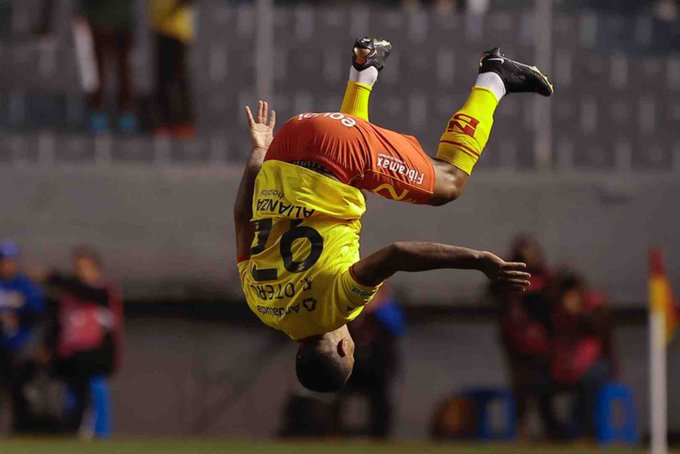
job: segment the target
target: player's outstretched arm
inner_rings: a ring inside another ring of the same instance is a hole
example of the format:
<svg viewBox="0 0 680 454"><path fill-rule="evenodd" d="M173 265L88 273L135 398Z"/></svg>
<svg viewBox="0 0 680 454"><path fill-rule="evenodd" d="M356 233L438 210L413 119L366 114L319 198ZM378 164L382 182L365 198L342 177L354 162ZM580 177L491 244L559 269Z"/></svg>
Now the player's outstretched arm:
<svg viewBox="0 0 680 454"><path fill-rule="evenodd" d="M377 285L399 271L417 272L438 269L470 269L482 271L487 277L501 285L514 290L523 291L529 284L530 273L525 272L526 264L519 262L506 262L499 257L489 252L476 250L444 244L424 242L397 242L362 259L353 266L354 275L364 285Z"/></svg>
<svg viewBox="0 0 680 454"><path fill-rule="evenodd" d="M267 150L272 141L276 118L274 109L268 114L268 102L259 101L257 114L255 118L249 107L245 107L246 116L249 126L252 149L250 156L244 170L234 205L234 217L237 247L237 256L241 258L249 256L249 252L254 236L254 232L251 223L253 194L256 177L260 170Z"/></svg>

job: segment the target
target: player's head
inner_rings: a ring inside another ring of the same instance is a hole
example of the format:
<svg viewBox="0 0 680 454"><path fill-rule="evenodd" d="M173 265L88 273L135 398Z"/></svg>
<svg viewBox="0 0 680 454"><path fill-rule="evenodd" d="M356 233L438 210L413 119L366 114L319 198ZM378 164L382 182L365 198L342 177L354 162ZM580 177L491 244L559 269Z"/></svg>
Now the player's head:
<svg viewBox="0 0 680 454"><path fill-rule="evenodd" d="M513 241L510 254L510 259L513 261L526 263L528 271L537 271L543 269L545 266L545 262L543 250L540 244L536 238L529 234L519 234Z"/></svg>
<svg viewBox="0 0 680 454"><path fill-rule="evenodd" d="M4 239L0 241L0 278L5 279L13 279L19 271L19 262L20 250L18 244L11 240Z"/></svg>
<svg viewBox="0 0 680 454"><path fill-rule="evenodd" d="M318 392L333 392L339 390L346 382L351 374L354 364L354 343L345 325L333 331L301 341L298 351L296 361L296 371L299 382L307 389Z"/></svg>
<svg viewBox="0 0 680 454"><path fill-rule="evenodd" d="M97 283L101 278L101 259L99 253L89 246L82 245L75 248L72 253L73 262L73 266L75 274L81 281L89 283Z"/></svg>

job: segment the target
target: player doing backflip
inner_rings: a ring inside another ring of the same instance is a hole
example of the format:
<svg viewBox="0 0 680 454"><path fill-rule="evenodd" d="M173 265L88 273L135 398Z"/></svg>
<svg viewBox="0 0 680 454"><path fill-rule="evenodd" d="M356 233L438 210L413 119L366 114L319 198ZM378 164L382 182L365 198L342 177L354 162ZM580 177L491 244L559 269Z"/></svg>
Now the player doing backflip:
<svg viewBox="0 0 680 454"><path fill-rule="evenodd" d="M371 90L391 50L390 42L362 37L355 42L350 77L340 112L302 113L288 120L274 137L275 113L261 100L255 116L246 108L253 148L238 191L234 212L239 272L243 290L250 308L266 325L282 331L299 344L296 365L297 378L306 388L324 392L335 391L345 383L352 371L354 345L345 325L359 315L384 281L398 271L421 271L446 268L480 270L489 278L520 292L529 284L523 263L509 263L490 253L437 243L409 242L394 243L362 259L359 253L360 220L366 209L362 189L391 199L420 204L441 205L454 200L461 195L490 135L494 112L500 100L508 93L529 92L550 96L554 90L547 78L537 69L507 58L497 48L482 54L477 79L467 102L452 116L441 138L435 159L428 156L415 138L378 127L368 122L368 106Z"/></svg>

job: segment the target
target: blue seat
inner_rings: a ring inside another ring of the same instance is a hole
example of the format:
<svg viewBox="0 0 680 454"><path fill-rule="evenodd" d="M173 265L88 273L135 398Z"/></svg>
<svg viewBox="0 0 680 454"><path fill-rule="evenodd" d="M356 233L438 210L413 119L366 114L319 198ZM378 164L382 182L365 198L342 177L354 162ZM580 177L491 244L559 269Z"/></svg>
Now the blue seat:
<svg viewBox="0 0 680 454"><path fill-rule="evenodd" d="M511 440L515 438L517 433L517 421L514 396L510 390L499 388L471 388L466 390L461 395L473 401L475 406L477 419L477 438L481 440ZM491 422L491 416L490 405L495 401L499 401L502 406L502 413L505 421L503 429L499 432L494 432Z"/></svg>
<svg viewBox="0 0 680 454"><path fill-rule="evenodd" d="M616 442L622 442L628 444L637 444L639 441L639 434L635 404L632 391L625 385L618 383L608 383L601 388L598 394L596 405L596 418L595 422L596 426L596 436L597 440L600 445L606 445ZM612 413L614 406L617 402L620 403L623 411L624 421L619 425L615 425Z"/></svg>

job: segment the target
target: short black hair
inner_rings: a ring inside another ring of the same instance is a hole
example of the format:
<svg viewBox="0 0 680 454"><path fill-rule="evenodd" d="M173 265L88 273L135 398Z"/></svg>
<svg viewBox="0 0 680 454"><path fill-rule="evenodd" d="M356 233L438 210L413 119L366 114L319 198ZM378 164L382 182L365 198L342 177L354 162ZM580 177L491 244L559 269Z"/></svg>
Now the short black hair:
<svg viewBox="0 0 680 454"><path fill-rule="evenodd" d="M98 268L102 268L102 261L100 253L94 248L88 245L79 245L74 247L72 251L72 257L77 260L80 259L85 259L91 261Z"/></svg>
<svg viewBox="0 0 680 454"><path fill-rule="evenodd" d="M302 343L299 348L296 359L296 372L299 382L306 388L312 391L328 393L337 391L343 387L351 373L351 366L348 366L334 349L325 349L321 344L308 344Z"/></svg>

